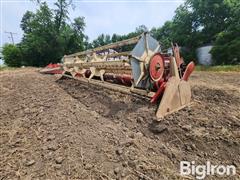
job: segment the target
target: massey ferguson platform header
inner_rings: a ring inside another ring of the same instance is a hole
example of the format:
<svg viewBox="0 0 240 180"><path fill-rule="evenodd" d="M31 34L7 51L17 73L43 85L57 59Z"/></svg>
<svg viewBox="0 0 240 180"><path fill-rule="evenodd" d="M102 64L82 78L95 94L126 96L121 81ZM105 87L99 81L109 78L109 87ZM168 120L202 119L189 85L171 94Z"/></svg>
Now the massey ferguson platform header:
<svg viewBox="0 0 240 180"><path fill-rule="evenodd" d="M178 45L172 45L173 54L162 53L160 44L148 33L144 33L139 36L129 39L110 44L93 49L64 56L62 65L54 65L52 64L42 70L42 72L49 73L59 73L59 69L62 75L77 79L85 83L89 83L93 84L124 93L150 98L151 103L159 103L156 115L160 121L164 116L180 109L190 103L191 97L191 91L188 79L193 70L195 65L191 61L186 67L181 56L180 56ZM126 51L130 49L132 51Z"/></svg>

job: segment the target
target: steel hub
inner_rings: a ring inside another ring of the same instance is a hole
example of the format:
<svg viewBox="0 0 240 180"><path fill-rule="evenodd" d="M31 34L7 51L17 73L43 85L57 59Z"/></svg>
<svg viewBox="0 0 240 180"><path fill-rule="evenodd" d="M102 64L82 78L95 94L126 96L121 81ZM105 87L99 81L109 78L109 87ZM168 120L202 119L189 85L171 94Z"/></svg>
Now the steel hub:
<svg viewBox="0 0 240 180"><path fill-rule="evenodd" d="M157 53L151 58L149 68L150 76L153 81L158 81L162 78L164 71L164 60L161 54L159 53Z"/></svg>

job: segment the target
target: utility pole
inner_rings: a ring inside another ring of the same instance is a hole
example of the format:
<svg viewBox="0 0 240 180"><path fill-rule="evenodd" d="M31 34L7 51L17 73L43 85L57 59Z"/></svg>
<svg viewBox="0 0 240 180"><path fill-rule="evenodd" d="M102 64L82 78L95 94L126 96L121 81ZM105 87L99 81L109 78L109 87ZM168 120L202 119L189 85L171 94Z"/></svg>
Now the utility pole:
<svg viewBox="0 0 240 180"><path fill-rule="evenodd" d="M2 49L4 48L0 47L0 60L2 60L3 59L2 54ZM1 62L0 64L1 66Z"/></svg>
<svg viewBox="0 0 240 180"><path fill-rule="evenodd" d="M4 32L10 34L10 35L9 39L10 37L12 41L12 44L14 44L14 40L13 35L17 35L17 33L12 32L8 32L6 31Z"/></svg>

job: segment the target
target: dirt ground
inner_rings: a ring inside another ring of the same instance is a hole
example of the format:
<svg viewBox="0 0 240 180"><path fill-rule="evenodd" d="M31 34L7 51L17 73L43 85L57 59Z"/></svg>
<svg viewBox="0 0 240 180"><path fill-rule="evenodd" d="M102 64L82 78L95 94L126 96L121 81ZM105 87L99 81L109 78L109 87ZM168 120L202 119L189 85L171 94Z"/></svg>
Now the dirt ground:
<svg viewBox="0 0 240 180"><path fill-rule="evenodd" d="M127 179L195 179L191 176L183 177L179 174L180 160L195 161L195 164L206 164L207 160L214 164L234 164L237 168L237 175L229 177L221 177L221 179L240 179L239 171L240 163L240 73L223 73L195 72L192 76L190 81L192 86L193 102L190 106L168 116L162 121L157 124L154 113L157 105L152 105L146 100L115 92L91 85L85 85L76 80L66 79L56 80L55 76L38 74L37 69L22 69L18 70L0 72L0 180L11 179ZM206 179L219 179L219 176L210 176Z"/></svg>

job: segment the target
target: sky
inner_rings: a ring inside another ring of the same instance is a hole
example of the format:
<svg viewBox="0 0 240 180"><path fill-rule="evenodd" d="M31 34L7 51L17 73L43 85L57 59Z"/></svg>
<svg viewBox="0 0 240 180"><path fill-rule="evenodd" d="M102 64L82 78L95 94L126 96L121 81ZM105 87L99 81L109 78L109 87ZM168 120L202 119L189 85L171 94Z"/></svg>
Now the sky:
<svg viewBox="0 0 240 180"><path fill-rule="evenodd" d="M88 35L89 39L92 40L102 33L111 35L115 33L122 35L134 31L137 26L141 25L145 25L150 29L153 27L158 27L163 25L166 20L171 20L174 15L174 12L179 5L184 2L181 0L73 0L75 5L74 9L70 8L70 12L69 16L72 20L77 17L84 16L86 24L85 34ZM17 33L13 35L14 41L16 43L20 42L22 37L23 33L20 27L20 22L22 17L24 13L28 10L35 12L38 7L37 4L29 0L0 0L0 48L6 43L11 43L10 35L5 32L12 32ZM54 8L54 0L48 0L49 8Z"/></svg>

